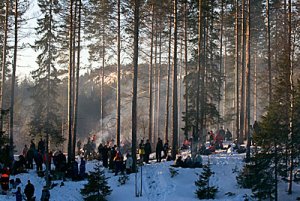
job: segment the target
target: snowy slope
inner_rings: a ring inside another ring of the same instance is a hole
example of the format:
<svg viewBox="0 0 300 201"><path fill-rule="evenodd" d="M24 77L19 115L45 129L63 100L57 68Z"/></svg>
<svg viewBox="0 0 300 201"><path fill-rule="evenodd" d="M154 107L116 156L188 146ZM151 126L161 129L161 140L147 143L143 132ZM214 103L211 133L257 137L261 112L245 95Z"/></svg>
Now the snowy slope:
<svg viewBox="0 0 300 201"><path fill-rule="evenodd" d="M135 176L137 176L138 184L138 188L140 191L141 169L137 175L131 174L126 184L120 186L118 180L119 176L114 176L114 174L107 171L105 172L109 178L109 184L113 189L112 193L108 198L109 201L196 201L197 200L195 193L196 188L194 183L198 178L197 174L201 173L202 169L200 168L193 169L185 168L176 168L179 174L172 178L171 178L169 169L171 162L164 162L160 163L155 163L144 165L142 168L142 196L136 197L135 190ZM244 156L236 154L232 155L222 154L215 154L208 157L206 156L203 157L205 164L209 160L211 164L211 168L215 173L211 180L211 184L218 186L219 191L216 197L216 201L242 201L244 200L243 196L246 194L250 195L251 191L247 189L240 189L236 183L236 173L232 170L241 168L243 164L242 160ZM82 196L80 194L80 190L86 181L73 182L71 181L66 181L62 187L58 185L51 190L51 201L83 201ZM35 191L36 200L39 200L44 182L42 178L36 176L35 171L31 171L27 174L20 174L11 178L19 177L22 182L21 187L23 191L28 179L30 179L34 185L36 190ZM299 185L294 183L294 191L292 195L287 195L285 190L287 185L283 183L280 183L279 200L291 201L300 196ZM12 192L8 195L0 195L0 201L16 200ZM92 170L94 165L98 161L92 161L87 163L87 170ZM228 196L224 194L230 192L234 194L233 196ZM53 181L59 185L61 181Z"/></svg>

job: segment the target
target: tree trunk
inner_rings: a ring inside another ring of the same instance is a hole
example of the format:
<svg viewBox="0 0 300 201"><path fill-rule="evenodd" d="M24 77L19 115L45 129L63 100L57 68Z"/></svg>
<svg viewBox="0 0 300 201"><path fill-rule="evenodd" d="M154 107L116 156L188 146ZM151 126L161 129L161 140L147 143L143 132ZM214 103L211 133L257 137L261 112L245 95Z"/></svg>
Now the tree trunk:
<svg viewBox="0 0 300 201"><path fill-rule="evenodd" d="M73 106L72 104L73 110L73 114L72 120L73 118L72 125L72 144L71 148L72 150L71 154L72 156L71 160L75 160L75 156L74 137L76 135L75 133L76 131L74 130L75 126L75 109L76 97L75 99L76 93L76 81L77 83L76 76L76 41L77 17L77 12L78 8L77 3L78 0L75 0L74 12L73 17L73 36L72 40L73 46L72 61L73 65L72 74L73 80L72 87L73 91L72 94Z"/></svg>
<svg viewBox="0 0 300 201"><path fill-rule="evenodd" d="M222 75L223 69L223 31L224 13L224 4L222 0L221 3L221 13L220 30L220 49L219 56L220 54L219 66L220 82L218 91L218 110L221 115L221 94L222 83L221 85L224 75L223 73ZM220 125L220 116L219 114L218 121L218 128ZM223 93L224 95L224 92Z"/></svg>
<svg viewBox="0 0 300 201"><path fill-rule="evenodd" d="M191 149L192 155L192 157L193 159L197 151L197 147L199 139L200 134L199 133L200 110L200 86L201 66L201 40L202 36L201 35L202 27L201 23L202 11L202 0L199 0L198 2L199 6L198 21L198 51L197 78L197 82L196 80L197 86L197 92L196 101L196 123L195 128L193 131L193 138L192 151Z"/></svg>
<svg viewBox="0 0 300 201"><path fill-rule="evenodd" d="M203 12L203 16L205 16L203 20L203 54L202 52L203 57L201 66L200 71L200 98L200 114L199 125L200 123L199 130L199 138L201 143L203 143L206 141L204 136L203 135L203 131L207 123L206 118L206 109L207 91L206 86L208 77L207 74L207 66L208 58L207 60L208 50L207 51L208 43L208 34L209 26L207 26L208 22L207 23L208 17L208 12L204 9ZM206 8L208 7L207 1L203 1L203 8Z"/></svg>
<svg viewBox="0 0 300 201"><path fill-rule="evenodd" d="M172 148L172 158L175 159L176 157L177 152L178 136L178 110L177 83L177 6L178 0L174 0L174 45L173 64L173 110L172 108L173 116L173 123L172 128L173 126Z"/></svg>
<svg viewBox="0 0 300 201"><path fill-rule="evenodd" d="M238 11L239 7L238 0L236 0L235 10L236 8L235 15L235 77L236 75L235 82L236 92L235 96L235 100L236 118L236 136L238 140L239 144L241 141L239 130L239 91L239 52L239 22L238 20L239 16Z"/></svg>
<svg viewBox="0 0 300 201"><path fill-rule="evenodd" d="M188 82L187 78L188 72L188 50L187 45L188 31L187 33L188 27L188 13L187 4L188 4L187 0L185 0L184 7L184 55L185 73L185 78L186 76L185 83L185 112L186 117L189 115L188 112ZM189 139L188 138L188 122L187 118L185 118L185 128L184 132L185 140Z"/></svg>
<svg viewBox="0 0 300 201"><path fill-rule="evenodd" d="M290 158L289 177L288 190L288 194L292 194L293 175L294 165L294 141L295 143L294 136L294 127L293 123L294 119L294 95L293 76L293 71L292 58L291 60L292 54L292 17L291 19L292 11L292 4L291 0L288 0L288 65L290 85L290 125L290 133L289 135L291 144L290 151Z"/></svg>
<svg viewBox="0 0 300 201"><path fill-rule="evenodd" d="M242 11L241 16L242 14L241 20L242 18L241 27L241 34L242 32L241 41L241 61L242 67L241 78L240 95L241 93L240 104L240 135L239 142L242 143L244 142L244 137L246 137L245 133L246 133L245 117L246 109L247 106L245 104L246 100L245 93L245 60L246 40L246 36L245 31L246 27L245 4L245 0L242 0Z"/></svg>
<svg viewBox="0 0 300 201"><path fill-rule="evenodd" d="M180 38L180 59L179 72L178 91L179 89L178 111L178 147L180 147L181 136L180 133L181 126L182 104L182 79L183 61L183 43L184 37Z"/></svg>
<svg viewBox="0 0 300 201"><path fill-rule="evenodd" d="M120 4L120 0L117 0L118 14L117 25L117 105L116 124L116 138L117 146L120 147L120 133L121 129L120 125L121 115L121 76L120 78L121 72L121 32L120 23L121 19L120 14L121 5Z"/></svg>
<svg viewBox="0 0 300 201"><path fill-rule="evenodd" d="M149 128L148 134L148 138L151 143L155 142L154 141L152 138L152 129L153 107L153 70L153 46L154 28L154 5L152 5L152 16L151 29L150 54L150 58L149 75L149 117L148 130Z"/></svg>
<svg viewBox="0 0 300 201"><path fill-rule="evenodd" d="M158 33L157 35L158 23L157 18L155 18L155 34L154 51L154 83L153 90L154 88L153 106L153 143L156 144L157 138L157 126L156 115L157 109L156 111L157 105L157 92L158 74L157 56Z"/></svg>
<svg viewBox="0 0 300 201"><path fill-rule="evenodd" d="M69 60L68 79L68 134L69 138L68 145L68 163L70 164L72 156L72 113L73 115L72 106L72 91L73 77L73 73L72 75L73 69L73 25L73 6L74 0L71 0L70 3L70 17L69 24L70 22L69 39Z"/></svg>
<svg viewBox="0 0 300 201"><path fill-rule="evenodd" d="M49 168L49 134L46 130L46 135L45 156L45 166L46 164L45 176L46 188L49 189L50 185L49 174L49 170L52 168ZM49 61L47 68L47 100L48 102L46 103L47 107L46 106L47 120L46 120L48 123L49 119L49 114L50 112L49 107L50 95L50 91L51 85L50 87L51 75L51 64ZM49 32L50 35L52 31L52 17L53 19L52 12L52 1L50 1L50 14L49 21L50 19ZM52 42L50 39L48 42L48 48L47 50L49 58L48 58L51 62L52 60L52 54L51 50Z"/></svg>
<svg viewBox="0 0 300 201"><path fill-rule="evenodd" d="M8 25L9 11L10 3L9 5L9 0L6 0L5 17L4 31L4 35L2 51L2 68L1 85L0 104L0 138L2 138L3 133L4 135L3 128L3 121L4 117L3 116L4 98L5 83L6 73L6 66L7 48L8 30Z"/></svg>
<svg viewBox="0 0 300 201"><path fill-rule="evenodd" d="M101 130L102 132L101 133L103 137L104 127L104 103L103 99L104 95L104 86L105 70L105 50L106 52L105 44L106 46L105 41L104 30L103 30L102 47L102 69L101 73L102 71L101 80L101 95L100 99L101 109Z"/></svg>
<svg viewBox="0 0 300 201"><path fill-rule="evenodd" d="M80 75L79 77L80 65L80 53L81 47L80 49L81 32L80 34L81 28L81 9L82 5L81 0L79 0L78 11L78 25L77 30L78 28L77 39L77 58L76 73L76 77L74 78L75 84L75 88L74 105L74 113L73 132L73 154L73 158L75 161L76 149L75 151L76 145L77 128L78 114L78 103L79 85L79 81Z"/></svg>
<svg viewBox="0 0 300 201"><path fill-rule="evenodd" d="M170 93L170 87L171 63L171 42L172 34L171 36L172 28L172 18L170 15L169 20L169 36L168 53L168 71L167 78L166 101L166 112L165 129L165 134L164 138L165 142L168 141L169 123L169 107L170 109L169 103L170 97L169 99Z"/></svg>
<svg viewBox="0 0 300 201"><path fill-rule="evenodd" d="M254 110L253 117L254 121L258 120L257 119L257 101L258 103L257 96L257 55L255 52L254 59L254 92L253 99L254 97L253 103L254 101L254 107L253 112Z"/></svg>
<svg viewBox="0 0 300 201"><path fill-rule="evenodd" d="M268 94L269 104L271 103L272 97L272 80L271 63L271 47L270 24L270 9L269 0L266 0L266 11L267 29L267 37L268 59Z"/></svg>
<svg viewBox="0 0 300 201"><path fill-rule="evenodd" d="M251 0L248 0L247 17L247 23L246 42L246 91L246 102L245 100L246 107L245 128L246 128L245 132L247 135L247 143L246 160L249 161L250 159L250 120L251 102L250 98L251 90L251 68L250 64L251 54L251 46L250 48L251 40L250 42L251 36L251 31L250 33L251 25Z"/></svg>
<svg viewBox="0 0 300 201"><path fill-rule="evenodd" d="M72 156L71 160L75 160L75 155L74 138L75 134L76 136L74 128L75 126L75 105L76 99L75 101L76 87L76 48L76 38L77 20L77 13L78 9L77 2L79 0L75 0L74 2L75 6L74 4L73 24L73 36L72 40L73 46L73 53L72 57L73 61L72 60L73 65L72 74L73 79L72 88L73 92L72 93L73 106L72 104L73 110L73 114L72 120L73 118L72 125L72 143L71 150L72 148L71 156Z"/></svg>
<svg viewBox="0 0 300 201"><path fill-rule="evenodd" d="M16 69L17 65L16 64L17 60L18 40L18 0L15 0L15 11L14 15L15 19L14 25L14 50L13 61L11 83L11 90L10 109L10 124L9 122L10 130L9 140L10 148L10 159L14 160L14 135L13 131L14 123L14 111L15 93L15 89L16 73Z"/></svg>
<svg viewBox="0 0 300 201"><path fill-rule="evenodd" d="M227 102L227 94L226 90L227 84L226 67L227 65L226 66L227 56L227 47L226 38L224 41L224 49L223 66L223 73L224 77L223 90L224 91L223 96L224 97L223 100L223 118L224 118L226 114L227 116L227 108L226 110Z"/></svg>
<svg viewBox="0 0 300 201"><path fill-rule="evenodd" d="M135 0L134 9L134 44L133 67L134 67L133 74L133 89L132 108L132 148L133 168L134 173L136 170L136 151L137 145L136 147L137 133L137 95L138 67L138 53L139 45L138 47L139 33L139 12L140 0Z"/></svg>
<svg viewBox="0 0 300 201"><path fill-rule="evenodd" d="M159 65L157 65L157 94L156 117L156 122L157 134L156 138L160 137L160 90L161 74L161 53L162 55L161 48L162 44L161 39L161 30L159 33L159 62L158 60Z"/></svg>
<svg viewBox="0 0 300 201"><path fill-rule="evenodd" d="M275 187L274 192L275 190L274 200L277 201L278 199L278 177L277 179L278 175L278 150L276 141L275 139L274 148L275 146L275 151L274 156L275 154L274 158L275 156L274 163L274 175L275 183L274 185Z"/></svg>

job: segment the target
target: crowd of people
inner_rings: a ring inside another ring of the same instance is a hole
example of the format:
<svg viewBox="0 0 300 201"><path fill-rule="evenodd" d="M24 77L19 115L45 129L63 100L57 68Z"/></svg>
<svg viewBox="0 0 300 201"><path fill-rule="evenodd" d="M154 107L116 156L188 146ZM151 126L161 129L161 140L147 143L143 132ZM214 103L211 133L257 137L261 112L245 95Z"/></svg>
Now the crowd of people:
<svg viewBox="0 0 300 201"><path fill-rule="evenodd" d="M67 178L74 180L80 180L85 178L86 174L85 161L83 157L82 157L79 165L76 159L67 164L67 158L62 151L58 150L53 153L50 151L46 154L46 147L45 140L40 139L36 147L35 141L31 140L29 147L25 144L21 153L16 160L13 160L10 166L6 167L0 163L0 182L1 186L0 191L4 194L9 190L13 189L17 189L16 193L16 200L22 200L21 197L23 194L19 185L22 181L18 178L14 179L9 179L11 175L16 175L20 173L24 173L34 169L35 168L38 176L43 177L45 176L45 171L47 164L49 168L49 181L60 179L64 180ZM23 192L28 200L32 200L34 193L34 188L33 184L29 180ZM45 201L49 200L50 196L49 187L43 188L41 200ZM50 187L55 183L51 183Z"/></svg>
<svg viewBox="0 0 300 201"><path fill-rule="evenodd" d="M97 159L102 161L103 167L108 169L116 175L123 173L129 174L133 172L133 158L130 152L123 154L119 148L111 142L101 143L96 149L96 135L88 138L85 144L79 139L77 142L77 155L80 157L80 161L72 160L68 162L65 154L59 150L46 154L45 143L44 139L40 139L37 146L32 139L29 146L25 145L17 160L13 162L11 168L9 170L0 167L1 175L1 186L4 191L10 189L9 184L13 182L13 188L18 190L16 192L16 200L20 200L20 195L22 195L21 189L18 185L22 181L9 181L9 174L15 175L35 168L39 176L44 176L45 166L49 164L50 170L50 180L64 179L68 178L74 180L83 180L86 176L86 160ZM202 158L200 154L208 155L212 153L217 149L223 149L223 142L226 141L232 140L232 134L227 128L226 132L222 127L214 135L213 131L208 132L209 147L201 146L194 157L187 156L184 160L181 155L178 155L174 163L173 167L196 168L202 167ZM145 142L142 138L137 148L137 163L141 165L147 164L154 160L159 163L164 159L167 160L171 160L171 156L168 154L170 149L168 139L163 143L162 139L158 138L154 149L152 149L152 145L148 138ZM29 201L34 195L34 186L29 180L24 190L24 193ZM43 188L42 196L41 200L49 200L50 196L49 188ZM186 150L190 148L190 141L186 140L183 144ZM236 146L229 146L228 149L232 150ZM155 155L151 155L155 151Z"/></svg>

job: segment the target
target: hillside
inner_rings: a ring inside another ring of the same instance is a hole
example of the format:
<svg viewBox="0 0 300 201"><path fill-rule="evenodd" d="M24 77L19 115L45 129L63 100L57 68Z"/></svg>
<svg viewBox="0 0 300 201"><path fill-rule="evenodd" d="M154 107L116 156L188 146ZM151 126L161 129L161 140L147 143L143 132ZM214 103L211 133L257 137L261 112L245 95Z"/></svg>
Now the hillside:
<svg viewBox="0 0 300 201"><path fill-rule="evenodd" d="M189 168L176 168L179 174L171 179L169 168L172 162L153 163L143 166L142 175L142 197L135 197L135 174L131 174L127 183L120 186L118 180L119 176L113 176L113 173L106 171L106 175L108 178L109 184L113 190L111 195L108 197L108 201L134 201L194 201L198 200L195 195L196 188L194 183L198 178L197 174L201 173L202 168L191 169ZM232 170L238 170L242 167L244 155L242 154L235 154L231 155L225 154L214 154L209 157L212 169L215 173L211 180L211 185L216 185L219 189L215 200L220 201L243 201L245 195L251 195L251 191L247 189L242 189L237 186L236 179L237 172ZM51 201L83 201L82 197L79 192L83 185L86 181L73 182L71 181L66 181L62 187L58 185L51 190ZM22 174L12 177L13 178L19 177L22 181L21 188L23 190L27 180L30 179L35 187L35 195L38 201L39 200L44 182L44 180L36 175L35 171L31 171L27 174ZM294 191L292 195L287 195L286 189L287 185L281 182L279 185L279 200L293 201L300 196L300 185L294 182ZM0 201L11 201L16 199L10 192L9 195L0 195ZM92 170L93 165L98 161L91 161L87 163L87 170ZM140 187L140 171L137 175L138 185L138 190ZM204 163L207 163L208 159L209 158L203 155ZM234 194L231 196L224 195L229 192ZM53 181L59 185L62 181Z"/></svg>

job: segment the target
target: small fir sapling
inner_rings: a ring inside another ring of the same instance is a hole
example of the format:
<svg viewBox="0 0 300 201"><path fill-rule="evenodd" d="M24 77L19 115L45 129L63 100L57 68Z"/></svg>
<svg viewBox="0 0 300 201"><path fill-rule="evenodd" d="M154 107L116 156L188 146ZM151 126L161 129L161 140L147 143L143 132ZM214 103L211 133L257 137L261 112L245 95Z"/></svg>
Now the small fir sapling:
<svg viewBox="0 0 300 201"><path fill-rule="evenodd" d="M196 182L195 180L195 185L198 187L195 193L199 199L214 199L218 191L218 187L210 185L210 177L215 173L210 170L210 165L208 162L208 165L204 166L203 169L202 173L199 176L198 180Z"/></svg>
<svg viewBox="0 0 300 201"><path fill-rule="evenodd" d="M85 188L81 189L81 193L83 196L85 201L106 201L106 197L111 194L112 191L107 181L107 179L109 178L105 177L105 173L101 164L99 163L97 163L94 168L94 171L90 172L87 177L88 181L88 183L84 185L84 187Z"/></svg>

